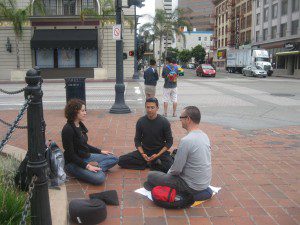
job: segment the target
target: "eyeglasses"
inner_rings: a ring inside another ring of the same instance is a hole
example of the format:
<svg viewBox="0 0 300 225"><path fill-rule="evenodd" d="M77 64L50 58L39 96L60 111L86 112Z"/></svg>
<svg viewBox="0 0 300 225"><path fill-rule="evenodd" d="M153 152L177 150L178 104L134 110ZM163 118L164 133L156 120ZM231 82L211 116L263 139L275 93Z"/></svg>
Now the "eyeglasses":
<svg viewBox="0 0 300 225"><path fill-rule="evenodd" d="M189 117L187 116L180 116L179 118L181 119Z"/></svg>

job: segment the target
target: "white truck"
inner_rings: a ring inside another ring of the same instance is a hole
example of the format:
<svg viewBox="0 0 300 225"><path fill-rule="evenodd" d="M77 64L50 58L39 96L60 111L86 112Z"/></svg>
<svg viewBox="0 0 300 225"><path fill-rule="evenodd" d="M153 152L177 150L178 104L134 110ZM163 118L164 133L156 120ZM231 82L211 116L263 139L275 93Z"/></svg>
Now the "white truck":
<svg viewBox="0 0 300 225"><path fill-rule="evenodd" d="M265 70L270 77L273 73L273 69L270 62L269 57L268 51L263 49L257 49L253 50L249 49L229 49L227 52L227 64L226 69L229 73L233 73L237 71L237 72L242 73L242 69L247 66L255 66Z"/></svg>

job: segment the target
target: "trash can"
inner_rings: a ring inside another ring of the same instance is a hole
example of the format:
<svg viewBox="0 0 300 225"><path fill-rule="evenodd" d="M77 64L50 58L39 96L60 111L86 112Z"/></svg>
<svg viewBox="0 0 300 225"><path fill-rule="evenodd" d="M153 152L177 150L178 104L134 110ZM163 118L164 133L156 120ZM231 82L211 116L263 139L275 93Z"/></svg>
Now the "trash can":
<svg viewBox="0 0 300 225"><path fill-rule="evenodd" d="M85 84L85 80L86 78L79 77L73 78L75 77L71 77L69 78L65 78L65 82L66 86L65 85L66 91L66 101L67 103L70 99L74 99L75 98L83 100L85 103L86 101Z"/></svg>

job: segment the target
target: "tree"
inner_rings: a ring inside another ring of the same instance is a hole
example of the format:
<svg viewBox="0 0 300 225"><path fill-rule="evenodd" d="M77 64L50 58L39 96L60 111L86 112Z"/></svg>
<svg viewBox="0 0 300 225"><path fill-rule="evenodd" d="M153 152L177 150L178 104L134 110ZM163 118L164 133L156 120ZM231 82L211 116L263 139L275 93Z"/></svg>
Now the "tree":
<svg viewBox="0 0 300 225"><path fill-rule="evenodd" d="M21 9L17 8L17 5L16 0L0 0L0 18L12 22L14 31L15 38L16 50L17 69L20 69L20 53L19 44L22 39L23 35L23 28L26 21L27 21L31 11L31 4L28 5L25 9Z"/></svg>
<svg viewBox="0 0 300 225"><path fill-rule="evenodd" d="M192 52L192 57L194 57L196 62L200 63L204 61L206 53L205 49L200 45L198 45L194 47L191 52Z"/></svg>
<svg viewBox="0 0 300 225"><path fill-rule="evenodd" d="M179 52L178 56L180 61L184 64L185 64L190 61L191 57L192 59L192 55L191 51L187 50L183 50Z"/></svg>
<svg viewBox="0 0 300 225"><path fill-rule="evenodd" d="M176 48L168 47L168 52L167 50L168 55L167 56L173 58L171 59L176 59L176 61L179 57L178 58L179 52L180 51ZM165 52L164 53L164 59L166 57Z"/></svg>

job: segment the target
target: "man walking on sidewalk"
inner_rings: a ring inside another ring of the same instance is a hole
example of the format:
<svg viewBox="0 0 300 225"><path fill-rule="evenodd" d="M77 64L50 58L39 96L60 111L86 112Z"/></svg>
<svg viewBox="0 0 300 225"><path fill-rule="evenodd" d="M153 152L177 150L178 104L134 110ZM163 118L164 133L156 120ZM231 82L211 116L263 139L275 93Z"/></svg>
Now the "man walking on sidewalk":
<svg viewBox="0 0 300 225"><path fill-rule="evenodd" d="M149 169L162 171L166 173L172 165L173 160L170 154L167 150L171 147L173 143L173 139L170 124L168 120L162 116L157 114L158 108L158 100L155 98L147 98L145 105L147 114L139 119L136 124L135 145L137 150L127 154L119 157L119 161L118 165L123 168L130 169L143 170L147 167L151 167Z"/></svg>
<svg viewBox="0 0 300 225"><path fill-rule="evenodd" d="M156 87L158 79L159 79L157 70L156 69L156 61L153 59L151 59L150 62L150 66L146 71L145 69L144 76L145 91L146 99L150 98L154 98L155 96L156 91Z"/></svg>
<svg viewBox="0 0 300 225"><path fill-rule="evenodd" d="M177 84L178 70L177 66L173 65L174 62L172 58L168 57L167 56L166 61L167 65L163 68L162 75L162 76L165 80L163 90L164 113L164 116L167 116L168 106L168 102L172 102L173 104L173 117L176 117L177 99Z"/></svg>

